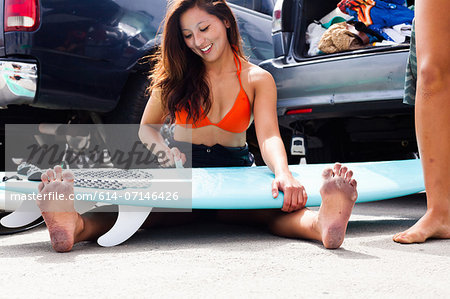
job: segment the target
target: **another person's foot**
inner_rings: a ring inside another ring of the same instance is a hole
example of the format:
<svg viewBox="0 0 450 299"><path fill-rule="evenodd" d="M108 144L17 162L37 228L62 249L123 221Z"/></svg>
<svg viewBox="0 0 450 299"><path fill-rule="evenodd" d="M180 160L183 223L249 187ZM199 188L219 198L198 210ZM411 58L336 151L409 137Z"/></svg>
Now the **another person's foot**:
<svg viewBox="0 0 450 299"><path fill-rule="evenodd" d="M53 171L50 169L41 176L42 183L39 184L38 188L41 198L37 202L49 231L52 245L55 251L62 252L66 252L71 250L75 242L76 237L83 229L83 220L79 214L75 211L73 199L74 190L73 186L74 182L74 177L72 173L67 171L63 173L60 166L55 166Z"/></svg>
<svg viewBox="0 0 450 299"><path fill-rule="evenodd" d="M435 212L428 210L424 216L415 224L407 230L396 234L393 238L395 242L407 244L416 243L422 243L431 238L446 239L450 239L450 213L444 213L441 211Z"/></svg>
<svg viewBox="0 0 450 299"><path fill-rule="evenodd" d="M354 205L357 198L357 182L352 177L354 173L336 162L334 169L328 168L323 171L323 176L324 182L320 191L322 198L322 203L319 211L318 220L318 227L322 240L323 244L326 248L333 249L340 247L344 240L348 222Z"/></svg>

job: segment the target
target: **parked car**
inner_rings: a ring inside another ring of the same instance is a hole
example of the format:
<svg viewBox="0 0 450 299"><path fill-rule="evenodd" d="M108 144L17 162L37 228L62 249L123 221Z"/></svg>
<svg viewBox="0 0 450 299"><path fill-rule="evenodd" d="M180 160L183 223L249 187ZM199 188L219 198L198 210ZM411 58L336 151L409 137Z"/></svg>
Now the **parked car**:
<svg viewBox="0 0 450 299"><path fill-rule="evenodd" d="M167 0L67 0L63 1L45 0L0 0L0 108L8 108L0 112L1 123L0 130L4 130L3 123L13 123L66 122L71 119L79 122L138 123L148 98L146 92L149 82L147 78L150 66L146 57L154 52L158 45L158 32L165 13ZM245 53L254 64L273 57L271 31L272 20L271 15L275 0L230 0L229 4L237 18L240 31L245 44ZM1 151L4 151L4 142L0 142Z"/></svg>
<svg viewBox="0 0 450 299"><path fill-rule="evenodd" d="M277 84L279 121L291 163L298 163L302 153L306 150L306 160L310 163L320 162L400 159L412 157L417 150L415 138L413 108L402 103L405 72L409 48L408 44L393 46L371 47L339 53L313 56L308 55L305 33L309 24L320 19L335 9L339 0L279 0L276 4L274 11L273 29L274 57L259 64L272 74Z"/></svg>
<svg viewBox="0 0 450 299"><path fill-rule="evenodd" d="M2 87L0 91L0 107L6 107L13 104L25 104L30 106L51 109L71 109L92 111L106 113L120 107L120 112L113 116L115 121L135 122L146 99L141 96L148 83L146 79L148 64L138 63L145 57L153 52L158 43L157 31L165 13L167 1L163 0L112 1L108 0L74 0L62 1L40 0L2 0L0 6L5 12L4 20L5 28L1 27L0 44L0 67ZM240 30L245 41L247 53L255 63L274 56L270 35L271 19L269 13L273 0L233 1L230 5L238 19Z"/></svg>

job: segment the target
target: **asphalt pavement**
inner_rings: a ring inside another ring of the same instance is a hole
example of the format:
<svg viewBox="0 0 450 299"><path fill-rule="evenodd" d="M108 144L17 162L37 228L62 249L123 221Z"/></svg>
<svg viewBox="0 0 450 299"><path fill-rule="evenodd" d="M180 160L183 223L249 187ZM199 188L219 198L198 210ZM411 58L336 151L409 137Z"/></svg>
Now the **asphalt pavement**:
<svg viewBox="0 0 450 299"><path fill-rule="evenodd" d="M70 253L60 254L52 251L46 229L42 226L27 232L0 237L0 298L33 298L88 297L113 298L118 297L195 298L272 297L295 298L450 298L450 240L431 240L423 244L403 245L394 243L391 239L394 233L405 229L414 224L426 210L425 193L379 202L357 204L350 220L346 238L341 248L336 250L326 250L319 242L282 238L272 235L260 228L218 223L197 223L185 226L142 230L122 245L110 248L103 248L92 242L78 243Z"/></svg>

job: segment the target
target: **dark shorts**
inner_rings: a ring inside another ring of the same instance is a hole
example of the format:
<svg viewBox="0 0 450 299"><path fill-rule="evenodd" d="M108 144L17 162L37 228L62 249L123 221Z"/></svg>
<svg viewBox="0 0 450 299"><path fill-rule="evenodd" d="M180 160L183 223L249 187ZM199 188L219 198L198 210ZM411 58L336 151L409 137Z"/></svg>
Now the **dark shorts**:
<svg viewBox="0 0 450 299"><path fill-rule="evenodd" d="M212 146L200 145L177 141L172 138L169 142L169 147L177 147L182 152L186 154L187 160L183 167L188 168L211 167L237 167L252 166L254 162L254 156L250 153L247 144L243 147L227 147L217 144Z"/></svg>
<svg viewBox="0 0 450 299"><path fill-rule="evenodd" d="M417 76L417 61L416 52L415 29L415 23L413 20L409 56L407 64L405 83L404 96L403 102L406 104L414 105L415 103L416 92Z"/></svg>

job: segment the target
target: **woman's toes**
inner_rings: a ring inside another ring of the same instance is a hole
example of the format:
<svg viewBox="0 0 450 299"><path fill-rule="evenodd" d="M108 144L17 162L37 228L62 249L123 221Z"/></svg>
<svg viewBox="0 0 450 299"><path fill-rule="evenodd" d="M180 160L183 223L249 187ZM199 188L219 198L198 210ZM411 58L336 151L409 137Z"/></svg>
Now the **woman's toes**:
<svg viewBox="0 0 450 299"><path fill-rule="evenodd" d="M353 174L353 172L354 171L350 170L346 173L345 178L345 180L348 184L352 178Z"/></svg>
<svg viewBox="0 0 450 299"><path fill-rule="evenodd" d="M61 181L62 179L62 170L61 166L58 165L54 167L54 169L55 177L57 181Z"/></svg>
<svg viewBox="0 0 450 299"><path fill-rule="evenodd" d="M73 183L74 181L74 176L72 172L70 171L64 171L62 174L62 176L63 180L69 183Z"/></svg>
<svg viewBox="0 0 450 299"><path fill-rule="evenodd" d="M41 180L43 184L48 184L49 182L49 178L47 174L48 173L42 173L41 176Z"/></svg>
<svg viewBox="0 0 450 299"><path fill-rule="evenodd" d="M350 182L350 185L355 188L357 187L357 181L354 179L353 178Z"/></svg>
<svg viewBox="0 0 450 299"><path fill-rule="evenodd" d="M334 168L334 173L335 175L339 175L340 171L341 165L340 163L335 163Z"/></svg>
<svg viewBox="0 0 450 299"><path fill-rule="evenodd" d="M330 179L333 175L333 170L331 168L327 168L323 170L322 175L323 179L325 180Z"/></svg>
<svg viewBox="0 0 450 299"><path fill-rule="evenodd" d="M54 181L55 177L54 171L52 169L48 169L46 172L47 176L48 176L48 180L51 182Z"/></svg>
<svg viewBox="0 0 450 299"><path fill-rule="evenodd" d="M345 177L346 174L348 170L348 168L344 166L345 167L341 167L340 171L339 176L344 177Z"/></svg>

